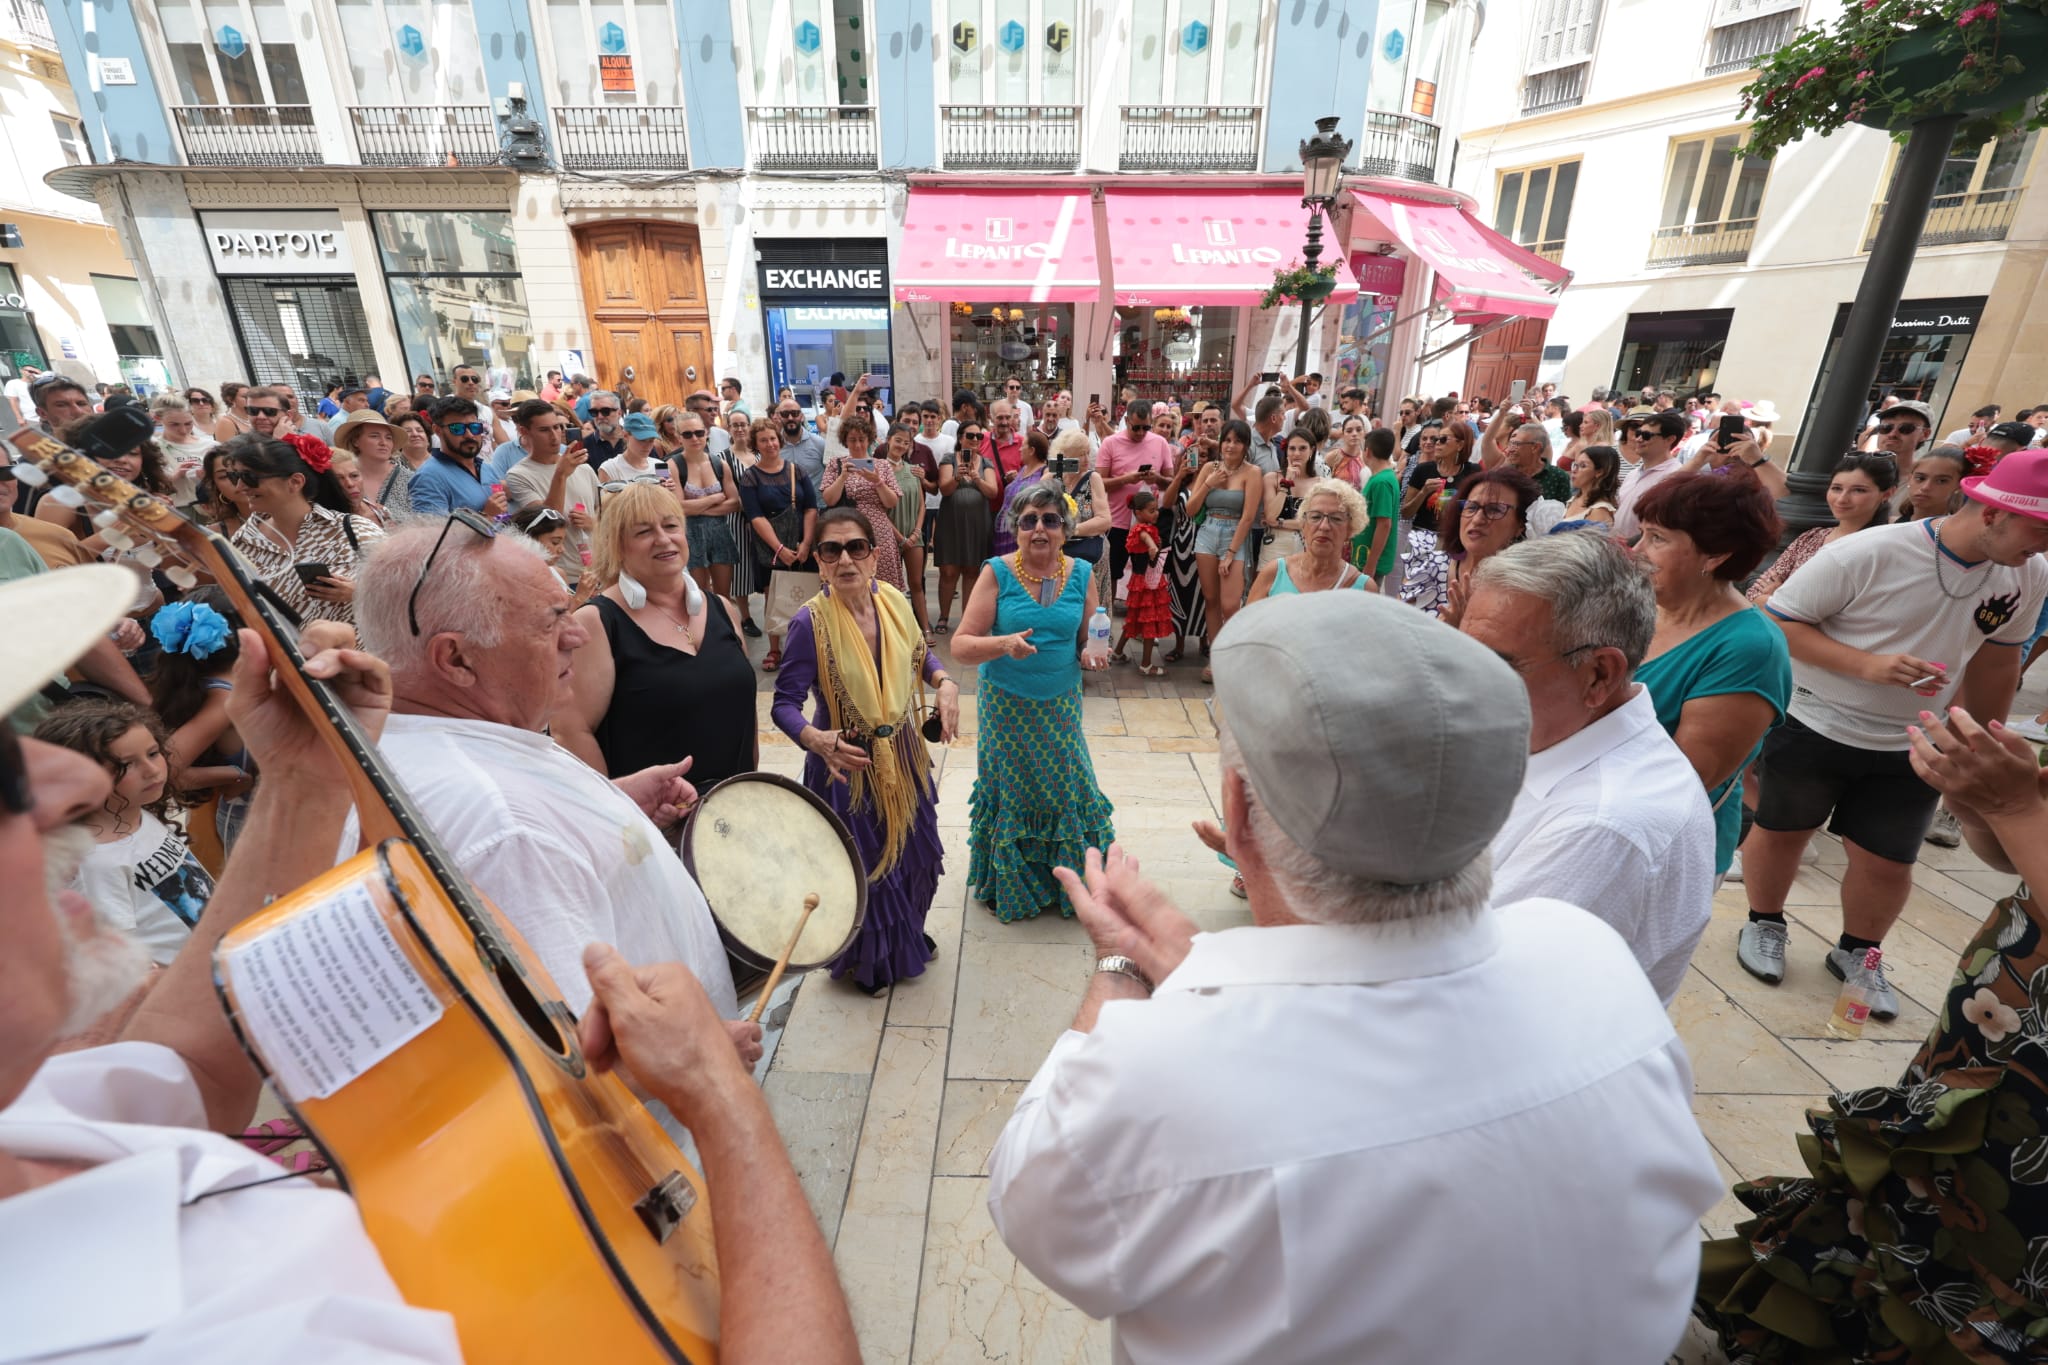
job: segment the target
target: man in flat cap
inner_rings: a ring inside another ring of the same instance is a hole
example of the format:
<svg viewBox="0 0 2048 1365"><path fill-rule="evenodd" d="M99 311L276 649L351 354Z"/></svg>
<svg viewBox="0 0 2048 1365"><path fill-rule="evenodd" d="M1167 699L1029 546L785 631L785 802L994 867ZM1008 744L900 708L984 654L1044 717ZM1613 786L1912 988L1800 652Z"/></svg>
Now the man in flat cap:
<svg viewBox="0 0 2048 1365"><path fill-rule="evenodd" d="M1270 599L1235 616L1214 647L1225 839L1246 881L1253 925L1200 935L1117 847L1062 878L1099 955L1077 1017L1024 1092L991 1158L990 1214L1018 1261L1087 1313L1112 1319L1116 1360L1134 1362L1661 1361L1683 1335L1700 1254L1697 1221L1723 1191L1692 1114L1690 1063L1655 995L1620 936L1586 911L1542 898L1493 906L1489 847L1522 786L1531 723L1526 692L1512 669L1481 644L1379 595L1325 593Z"/></svg>

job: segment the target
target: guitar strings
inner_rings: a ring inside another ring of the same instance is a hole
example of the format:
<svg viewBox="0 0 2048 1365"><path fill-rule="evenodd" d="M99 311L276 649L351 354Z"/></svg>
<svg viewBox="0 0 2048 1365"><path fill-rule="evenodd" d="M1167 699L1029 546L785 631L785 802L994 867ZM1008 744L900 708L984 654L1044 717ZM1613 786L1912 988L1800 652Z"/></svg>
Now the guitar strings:
<svg viewBox="0 0 2048 1365"><path fill-rule="evenodd" d="M276 1175L210 1190L181 1201L181 1207L189 1207L198 1202L219 1195L241 1191L286 1180L300 1179L326 1173L330 1168L324 1165L300 1171L286 1171Z"/></svg>

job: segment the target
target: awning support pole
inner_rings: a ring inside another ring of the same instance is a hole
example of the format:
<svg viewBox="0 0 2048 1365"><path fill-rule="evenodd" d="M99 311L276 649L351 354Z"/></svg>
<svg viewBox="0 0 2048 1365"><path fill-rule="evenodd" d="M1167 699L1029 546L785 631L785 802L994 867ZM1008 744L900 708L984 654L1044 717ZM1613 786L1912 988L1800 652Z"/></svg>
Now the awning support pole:
<svg viewBox="0 0 2048 1365"><path fill-rule="evenodd" d="M903 310L909 319L917 338L920 347L928 361L936 361L937 354L927 341L924 335L913 306L907 302L903 304Z"/></svg>

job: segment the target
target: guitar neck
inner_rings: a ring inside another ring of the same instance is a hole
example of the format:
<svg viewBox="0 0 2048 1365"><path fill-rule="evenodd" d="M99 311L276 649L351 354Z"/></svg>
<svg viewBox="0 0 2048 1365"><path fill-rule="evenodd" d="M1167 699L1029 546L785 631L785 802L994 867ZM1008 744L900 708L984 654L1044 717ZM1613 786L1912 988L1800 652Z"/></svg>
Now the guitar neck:
<svg viewBox="0 0 2048 1365"><path fill-rule="evenodd" d="M161 499L130 484L54 438L20 424L0 406L0 432L15 452L14 461L40 470L49 482L76 490L86 505L100 508L93 522L116 548L127 549L142 535L151 539L159 558L208 573L263 642L275 674L336 756L351 788L363 843L367 845L395 837L412 843L447 897L486 947L502 954L505 950L494 922L466 878L459 873L350 710L326 682L307 676L296 623L282 603L275 605L226 539L186 518Z"/></svg>

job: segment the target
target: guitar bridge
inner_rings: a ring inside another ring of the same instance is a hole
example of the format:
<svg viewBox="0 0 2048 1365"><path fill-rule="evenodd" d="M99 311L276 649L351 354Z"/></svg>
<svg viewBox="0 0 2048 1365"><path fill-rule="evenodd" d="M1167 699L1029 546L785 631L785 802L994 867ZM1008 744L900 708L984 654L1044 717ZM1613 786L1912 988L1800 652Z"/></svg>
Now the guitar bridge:
<svg viewBox="0 0 2048 1365"><path fill-rule="evenodd" d="M634 1205L635 1210L657 1243L664 1243L693 1208L697 1198L695 1190L680 1173L672 1171Z"/></svg>

